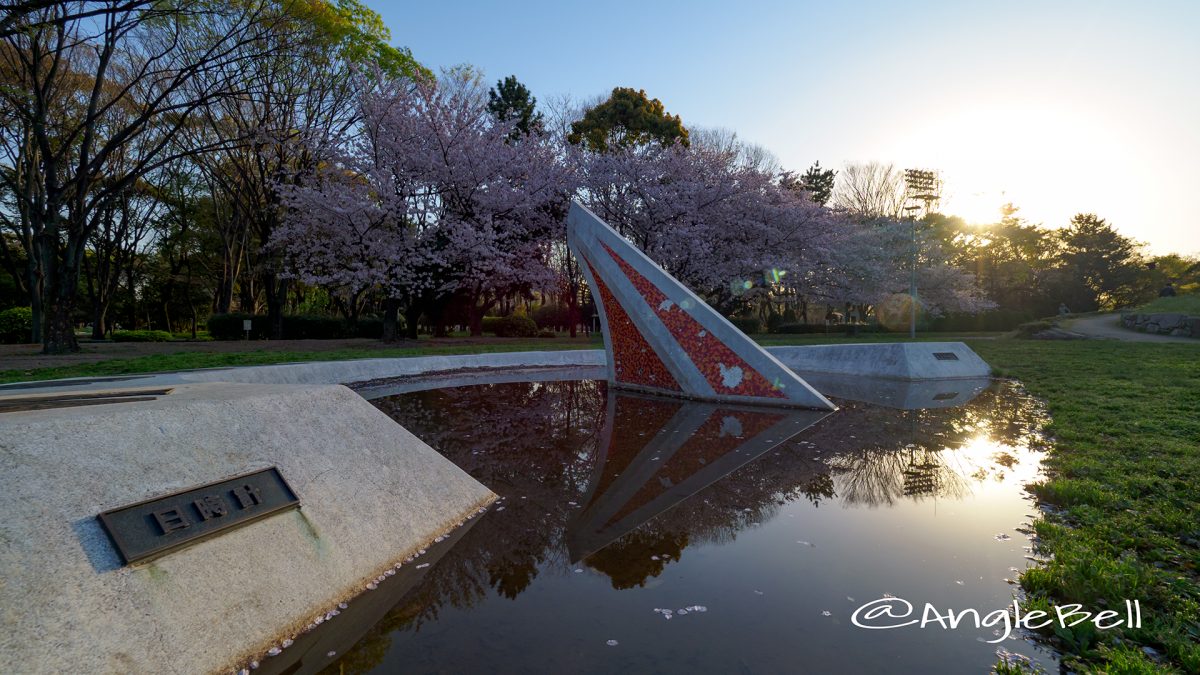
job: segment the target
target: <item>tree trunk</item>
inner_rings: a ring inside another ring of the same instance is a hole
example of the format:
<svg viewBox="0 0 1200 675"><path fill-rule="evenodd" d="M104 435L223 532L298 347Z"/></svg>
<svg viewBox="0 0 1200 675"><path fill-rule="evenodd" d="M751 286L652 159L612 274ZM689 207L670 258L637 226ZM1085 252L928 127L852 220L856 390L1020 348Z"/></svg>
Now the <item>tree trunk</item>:
<svg viewBox="0 0 1200 675"><path fill-rule="evenodd" d="M75 353L80 351L74 332L73 312L74 306L74 293L59 290L55 292L50 306L47 313L47 323L43 343L43 354L52 355Z"/></svg>
<svg viewBox="0 0 1200 675"><path fill-rule="evenodd" d="M32 318L32 335L31 339L33 343L42 343L46 321L43 302L42 284L35 274L31 273L29 290Z"/></svg>
<svg viewBox="0 0 1200 675"><path fill-rule="evenodd" d="M79 352L79 347L74 334L73 315L79 279L79 267L82 243L69 241L61 259L57 256L60 222L46 222L42 230L43 243L41 249L43 254L42 267L49 282L46 289L48 302L45 333L43 341L43 354L53 355ZM49 220L58 221L52 216Z"/></svg>
<svg viewBox="0 0 1200 675"><path fill-rule="evenodd" d="M482 337L483 333L482 322L485 315L495 304L495 300L482 302L480 297L471 298L468 311L469 331L470 336L475 337Z"/></svg>
<svg viewBox="0 0 1200 675"><path fill-rule="evenodd" d="M230 312L232 304L234 286L233 281L230 277L230 265L227 260L223 266L219 280L216 289L213 307L214 313L221 314L226 314Z"/></svg>
<svg viewBox="0 0 1200 675"><path fill-rule="evenodd" d="M421 313L420 305L414 302L405 310L405 318L406 322L405 331L408 339L418 340L418 324Z"/></svg>
<svg viewBox="0 0 1200 675"><path fill-rule="evenodd" d="M579 294L579 285L574 283L569 283L568 304L568 317L570 337L574 338L577 337L577 328L580 321Z"/></svg>
<svg viewBox="0 0 1200 675"><path fill-rule="evenodd" d="M287 299L288 283L286 279L279 279L274 270L269 269L264 274L265 288L266 292L270 330L270 339L279 340L283 339L283 309Z"/></svg>
<svg viewBox="0 0 1200 675"><path fill-rule="evenodd" d="M98 340L103 340L106 336L107 332L106 317L108 308L107 303L103 303L98 298L93 300L93 319L92 338Z"/></svg>
<svg viewBox="0 0 1200 675"><path fill-rule="evenodd" d="M400 339L398 328L399 300L392 298L388 298L385 302L385 309L383 321L382 341L386 343L398 342Z"/></svg>

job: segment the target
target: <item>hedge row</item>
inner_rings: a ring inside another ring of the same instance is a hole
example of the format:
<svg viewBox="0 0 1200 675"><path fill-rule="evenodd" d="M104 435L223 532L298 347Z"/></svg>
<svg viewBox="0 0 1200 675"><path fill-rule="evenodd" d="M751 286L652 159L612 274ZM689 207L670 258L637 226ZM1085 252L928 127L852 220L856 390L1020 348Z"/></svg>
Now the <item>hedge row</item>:
<svg viewBox="0 0 1200 675"><path fill-rule="evenodd" d="M115 342L168 342L174 340L173 336L170 332L158 330L120 330L112 332L112 340Z"/></svg>
<svg viewBox="0 0 1200 675"><path fill-rule="evenodd" d="M0 312L0 343L7 344L22 344L32 342L32 332L33 324L31 307L15 307Z"/></svg>
<svg viewBox="0 0 1200 675"><path fill-rule="evenodd" d="M830 324L832 325L801 323L790 323L778 326L775 332L783 334L808 334L841 333L852 332L856 334L861 333L875 333L886 332L877 325L869 324Z"/></svg>
<svg viewBox="0 0 1200 675"><path fill-rule="evenodd" d="M300 315L289 316L283 316L283 339L337 339L358 337L378 339L382 337L383 324L382 319L372 317L360 318L354 326L346 320L332 317ZM252 322L248 337L253 340L269 339L271 333L269 317L265 315L254 315L242 313L210 315L207 324L208 333L215 340L237 340L247 338L243 322L248 319Z"/></svg>
<svg viewBox="0 0 1200 675"><path fill-rule="evenodd" d="M938 332L1002 331L1012 330L1021 325L1032 321L1036 318L1032 312L998 309L976 314L951 314L937 318L930 322L927 330Z"/></svg>
<svg viewBox="0 0 1200 675"><path fill-rule="evenodd" d="M550 305L545 305L533 311L532 318L539 329L564 330L569 329L571 323L569 310L566 306Z"/></svg>
<svg viewBox="0 0 1200 675"><path fill-rule="evenodd" d="M737 329L746 334L754 334L762 332L762 325L758 318L754 317L733 317L728 319Z"/></svg>
<svg viewBox="0 0 1200 675"><path fill-rule="evenodd" d="M483 332L493 334L499 337L535 337L539 335L538 325L534 320L524 316L509 316L507 317L484 317L482 324Z"/></svg>

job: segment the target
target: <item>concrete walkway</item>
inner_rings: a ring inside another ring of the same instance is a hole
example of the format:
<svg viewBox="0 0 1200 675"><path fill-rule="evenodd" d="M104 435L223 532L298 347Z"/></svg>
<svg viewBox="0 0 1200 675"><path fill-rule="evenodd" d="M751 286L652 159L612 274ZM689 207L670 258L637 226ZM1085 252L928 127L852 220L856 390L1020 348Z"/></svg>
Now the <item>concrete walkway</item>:
<svg viewBox="0 0 1200 675"><path fill-rule="evenodd" d="M1173 342L1193 344L1200 344L1200 340L1192 338L1143 333L1127 329L1121 326L1121 315L1114 313L1082 317L1065 321L1062 327L1067 330L1082 334L1093 338L1110 339L1139 342Z"/></svg>

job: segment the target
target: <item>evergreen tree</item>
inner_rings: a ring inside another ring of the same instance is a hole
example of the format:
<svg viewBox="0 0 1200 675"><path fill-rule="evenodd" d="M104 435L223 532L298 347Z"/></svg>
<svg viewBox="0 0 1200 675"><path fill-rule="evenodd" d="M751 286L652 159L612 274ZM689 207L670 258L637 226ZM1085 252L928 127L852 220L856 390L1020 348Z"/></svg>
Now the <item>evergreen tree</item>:
<svg viewBox="0 0 1200 675"><path fill-rule="evenodd" d="M543 124L543 115L536 111L536 98L515 76L511 75L497 82L497 85L488 91L489 101L487 108L490 113L500 121L515 120L512 136L514 138L534 132L540 132Z"/></svg>
<svg viewBox="0 0 1200 675"><path fill-rule="evenodd" d="M837 171L830 169L822 169L817 161L803 174L797 178L795 174L789 171L783 173L780 179L781 186L796 192L806 192L814 203L825 206L831 198L836 179Z"/></svg>
<svg viewBox="0 0 1200 675"><path fill-rule="evenodd" d="M609 99L587 111L582 119L572 124L571 132L568 136L568 142L575 144L582 144L592 150L603 152L610 150L610 146L629 147L656 141L668 146L678 140L684 147L689 145L688 130L683 126L679 116L667 113L662 102L648 97L644 90L619 87L614 89Z"/></svg>

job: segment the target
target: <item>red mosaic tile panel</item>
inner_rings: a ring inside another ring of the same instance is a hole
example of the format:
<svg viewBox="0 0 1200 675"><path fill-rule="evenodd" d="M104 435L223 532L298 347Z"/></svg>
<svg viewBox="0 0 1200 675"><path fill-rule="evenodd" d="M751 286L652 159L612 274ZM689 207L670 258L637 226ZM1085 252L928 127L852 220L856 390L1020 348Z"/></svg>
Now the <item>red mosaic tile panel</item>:
<svg viewBox="0 0 1200 675"><path fill-rule="evenodd" d="M705 468L708 464L721 458L765 431L785 418L784 414L763 412L737 411L717 409L708 418L665 463L652 479L646 481L635 495L607 520L605 527L610 526L650 503L668 489L682 483Z"/></svg>
<svg viewBox="0 0 1200 675"><path fill-rule="evenodd" d="M743 360L730 348L705 330L702 325L689 314L667 298L661 290L627 263L608 246L601 243L654 311L716 392L722 394L758 397L786 398L781 390Z"/></svg>
<svg viewBox="0 0 1200 675"><path fill-rule="evenodd" d="M684 406L683 400L662 398L637 397L618 394L610 389L607 396L616 397L611 432L605 454L604 472L598 480L591 500L586 508L590 509L610 489L617 478L625 472L633 461L656 436L643 434L645 429L661 429L667 426L671 420Z"/></svg>
<svg viewBox="0 0 1200 675"><path fill-rule="evenodd" d="M608 320L609 339L612 346L615 377L617 382L658 388L673 391L683 391L678 383L646 340L595 270L589 265L592 275L596 281L601 301Z"/></svg>

